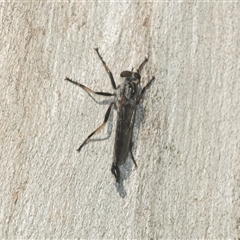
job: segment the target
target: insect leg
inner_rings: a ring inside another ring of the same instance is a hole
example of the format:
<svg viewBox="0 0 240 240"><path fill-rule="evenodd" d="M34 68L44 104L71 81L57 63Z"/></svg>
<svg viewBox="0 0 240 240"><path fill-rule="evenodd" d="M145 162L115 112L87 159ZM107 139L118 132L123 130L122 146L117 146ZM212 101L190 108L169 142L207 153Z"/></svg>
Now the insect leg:
<svg viewBox="0 0 240 240"><path fill-rule="evenodd" d="M111 110L114 104L114 102L112 102L109 106L107 110L104 118L104 122L95 130L89 135L77 150L79 152L83 146L87 143L92 136L102 129L108 120Z"/></svg>
<svg viewBox="0 0 240 240"><path fill-rule="evenodd" d="M116 89L116 84L114 80L113 76L110 70L101 56L98 50L98 48L94 48L94 49L97 53L106 71L109 76L109 78L110 78L113 89Z"/></svg>
<svg viewBox="0 0 240 240"><path fill-rule="evenodd" d="M138 105L143 96L147 88L149 88L149 87L154 79L155 79L154 75L152 78L142 90L140 95L138 97L136 102Z"/></svg>
<svg viewBox="0 0 240 240"><path fill-rule="evenodd" d="M98 95L109 96L114 96L114 94L106 92L98 92L94 91L87 87L82 84L81 84L70 79L66 77L65 80L66 80L76 85L81 87L82 88L86 91L90 93L93 93Z"/></svg>
<svg viewBox="0 0 240 240"><path fill-rule="evenodd" d="M140 65L137 70L137 73L140 73L146 63L147 63L148 59L148 58L145 57L145 59Z"/></svg>
<svg viewBox="0 0 240 240"><path fill-rule="evenodd" d="M129 145L130 153L131 157L136 167L137 167L137 165L135 159L133 155L132 149L133 147L133 128L136 111L136 108L135 108L133 113L132 116L132 117L128 131L131 130L130 141L130 147Z"/></svg>
<svg viewBox="0 0 240 240"><path fill-rule="evenodd" d="M132 137L133 137L133 133L132 132L131 137L130 142L131 140L130 145L130 154L132 159L134 163L136 168L138 167L134 158L132 151L133 146L133 142Z"/></svg>

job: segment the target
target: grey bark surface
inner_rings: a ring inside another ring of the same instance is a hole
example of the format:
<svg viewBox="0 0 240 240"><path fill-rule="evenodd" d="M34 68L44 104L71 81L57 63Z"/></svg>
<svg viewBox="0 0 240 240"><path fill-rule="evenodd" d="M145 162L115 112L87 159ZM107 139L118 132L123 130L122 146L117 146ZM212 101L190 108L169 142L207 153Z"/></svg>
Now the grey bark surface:
<svg viewBox="0 0 240 240"><path fill-rule="evenodd" d="M45 238L58 239L188 239L204 238L209 239L240 239L240 168L239 161L240 145L239 141L240 131L240 71L239 44L240 40L239 19L240 5L235 3L133 3L82 2L78 3L53 3L1 4L0 77L1 122L0 201L0 239L41 239ZM106 127L78 153L76 149L93 130L102 123L110 100L106 98L96 97L96 101L80 88L64 80L66 76L95 90L112 92L110 81L98 57L94 51L93 47L97 47L114 75L117 85L122 81L119 76L122 70L130 70L142 62L145 56L149 56L149 60L142 72L142 87L155 75L156 79L145 95L138 109L134 137L133 152L139 167L135 169L129 157L126 164L127 177L121 186L117 186L110 170L112 164L116 115L114 110Z"/></svg>

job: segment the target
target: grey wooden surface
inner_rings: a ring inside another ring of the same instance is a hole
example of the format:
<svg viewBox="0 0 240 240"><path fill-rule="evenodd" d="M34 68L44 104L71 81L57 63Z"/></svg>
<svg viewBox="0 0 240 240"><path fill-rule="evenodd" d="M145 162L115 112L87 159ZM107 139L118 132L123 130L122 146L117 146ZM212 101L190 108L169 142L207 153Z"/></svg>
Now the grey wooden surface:
<svg viewBox="0 0 240 240"><path fill-rule="evenodd" d="M239 46L240 40L239 19L240 5L236 3L111 3L104 2L59 3L29 3L1 3L0 57L1 146L0 177L1 181L0 196L0 239L71 239L75 238L86 239L194 239L198 238L213 239L240 239L240 167L239 163L240 109L240 73ZM116 82L120 83L119 73L123 70L130 70L141 62L148 55L149 60L142 73L142 87L154 74L156 79L146 94L139 108L135 136L134 154L138 165L136 171L129 158L127 165L128 175L122 186L117 186L110 171L112 161L116 115L115 111L105 129L78 153L76 150L88 134L102 123L108 102L105 98L97 98L98 104L80 88L63 80L67 76L98 91L112 91L109 79L95 52L93 47L99 47L100 52L114 74Z"/></svg>

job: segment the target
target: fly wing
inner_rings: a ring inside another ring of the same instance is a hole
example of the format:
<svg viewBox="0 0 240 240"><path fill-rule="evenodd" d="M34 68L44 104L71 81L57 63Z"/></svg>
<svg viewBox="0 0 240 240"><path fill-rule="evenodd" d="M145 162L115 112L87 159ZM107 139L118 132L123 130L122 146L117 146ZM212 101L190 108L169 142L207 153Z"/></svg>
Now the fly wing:
<svg viewBox="0 0 240 240"><path fill-rule="evenodd" d="M124 103L118 110L116 134L115 143L115 149L114 147L115 153L115 157L114 161L116 165L121 165L126 161L127 155L128 155L131 141L131 137L133 129L134 122L135 116L135 105L134 105L130 103Z"/></svg>

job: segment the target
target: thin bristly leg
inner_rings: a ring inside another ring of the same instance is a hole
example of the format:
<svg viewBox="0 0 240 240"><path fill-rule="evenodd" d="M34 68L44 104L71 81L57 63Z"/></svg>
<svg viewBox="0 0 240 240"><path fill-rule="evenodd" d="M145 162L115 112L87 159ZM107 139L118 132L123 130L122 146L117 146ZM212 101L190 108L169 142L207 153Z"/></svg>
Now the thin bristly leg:
<svg viewBox="0 0 240 240"><path fill-rule="evenodd" d="M138 98L136 102L137 106L138 105L140 101L146 90L150 85L155 78L154 75L151 80L148 83L142 90L141 93ZM133 131L131 132L130 141L130 154L133 161L136 167L137 167L137 165L134 157L133 154L132 150L133 146ZM146 60L145 58L145 61L141 64L139 68L140 68L145 64ZM133 119L135 118L136 108L133 114Z"/></svg>
<svg viewBox="0 0 240 240"><path fill-rule="evenodd" d="M152 78L142 90L140 95L139 96L137 100L137 103L138 105L143 96L147 88L149 88L149 87L154 79L155 79L154 75Z"/></svg>
<svg viewBox="0 0 240 240"><path fill-rule="evenodd" d="M114 96L114 94L106 92L98 92L94 91L91 89L85 86L84 85L74 81L66 77L65 80L66 80L82 88L86 91L90 93L93 93L98 95L109 96Z"/></svg>
<svg viewBox="0 0 240 240"><path fill-rule="evenodd" d="M98 48L94 48L94 49L97 53L106 71L109 76L109 78L110 78L113 89L116 89L116 84L114 80L113 76L110 70L103 59L98 50Z"/></svg>
<svg viewBox="0 0 240 240"><path fill-rule="evenodd" d="M136 167L137 167L137 165L134 157L133 154L132 150L133 146L133 128L136 111L136 107L135 110L134 110L132 118L129 129L131 129L130 142L129 150L130 152L131 157Z"/></svg>
<svg viewBox="0 0 240 240"><path fill-rule="evenodd" d="M104 122L95 130L89 135L77 150L79 152L84 145L90 140L90 138L104 127L109 118L110 113L112 108L114 104L114 102L112 102L109 106L107 110L104 118Z"/></svg>
<svg viewBox="0 0 240 240"><path fill-rule="evenodd" d="M131 142L130 145L130 154L132 159L134 163L136 168L138 167L135 160L132 152L133 142Z"/></svg>
<svg viewBox="0 0 240 240"><path fill-rule="evenodd" d="M140 73L142 70L145 64L146 64L148 60L149 59L145 57L145 59L140 65L137 70L137 73Z"/></svg>

